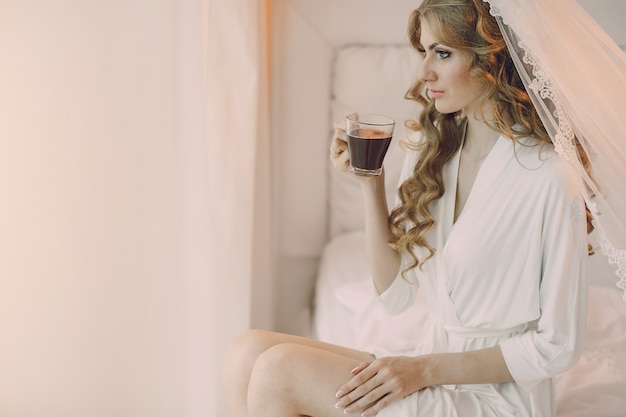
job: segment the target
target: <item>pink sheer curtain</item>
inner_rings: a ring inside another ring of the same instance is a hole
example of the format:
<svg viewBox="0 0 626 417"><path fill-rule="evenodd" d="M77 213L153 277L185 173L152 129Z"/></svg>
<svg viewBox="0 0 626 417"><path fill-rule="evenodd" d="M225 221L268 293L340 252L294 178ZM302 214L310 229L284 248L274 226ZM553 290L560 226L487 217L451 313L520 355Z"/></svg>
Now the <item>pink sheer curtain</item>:
<svg viewBox="0 0 626 417"><path fill-rule="evenodd" d="M271 201L269 121L267 24L271 9L271 1L245 0L209 0L207 93L208 101L209 185L210 194L209 219L211 223L209 248L212 321L214 338L212 360L218 379L213 381L217 388L213 390L218 411L216 415L226 416L223 394L219 393L221 360L224 348L230 339L250 327L272 327L271 303L273 290L272 266L273 240L271 230Z"/></svg>
<svg viewBox="0 0 626 417"><path fill-rule="evenodd" d="M220 378L223 349L232 336L252 326L271 326L271 266L269 153L267 116L265 28L266 4L255 0L56 0L25 0L0 4L0 140L3 146L0 155L0 340L0 415L15 417L57 416L70 417L224 417Z"/></svg>

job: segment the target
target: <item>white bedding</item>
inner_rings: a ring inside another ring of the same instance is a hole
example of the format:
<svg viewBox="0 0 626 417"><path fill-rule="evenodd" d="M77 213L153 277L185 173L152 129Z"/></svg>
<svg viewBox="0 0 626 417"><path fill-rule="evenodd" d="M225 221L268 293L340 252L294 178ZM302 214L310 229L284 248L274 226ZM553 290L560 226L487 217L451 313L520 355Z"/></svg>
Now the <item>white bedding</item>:
<svg viewBox="0 0 626 417"><path fill-rule="evenodd" d="M420 334L414 330L425 318L426 311L418 298L412 308L397 316L389 316L374 298L374 290L370 282L365 259L362 202L358 186L348 175L340 174L329 168L330 240L323 250L316 287L315 307L313 317L313 334L321 340L357 348L383 343L387 345L392 344L400 350L414 346ZM613 284L617 281L599 254L590 261L591 279L587 341L583 357L577 366L557 378L558 417L604 416L609 417L626 417L626 303L621 300L622 293ZM398 126L392 148L385 161L388 200L392 205L403 156L398 144L404 133L402 122L408 118L413 117L418 109L415 104L403 100L404 93L412 81L418 64L416 54L406 46L388 45L355 45L339 49L334 61L332 99L332 116L335 121L351 111L378 112L395 118Z"/></svg>

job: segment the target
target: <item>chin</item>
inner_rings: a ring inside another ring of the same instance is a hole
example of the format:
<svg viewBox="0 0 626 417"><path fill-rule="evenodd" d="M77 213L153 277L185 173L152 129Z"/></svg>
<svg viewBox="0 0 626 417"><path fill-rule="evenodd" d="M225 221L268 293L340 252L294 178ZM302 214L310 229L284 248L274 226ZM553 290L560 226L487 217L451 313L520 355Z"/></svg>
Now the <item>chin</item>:
<svg viewBox="0 0 626 417"><path fill-rule="evenodd" d="M444 102L438 101L436 99L435 104L435 109L439 112L443 114L451 114L456 113L461 110L458 106L452 106L448 105Z"/></svg>
<svg viewBox="0 0 626 417"><path fill-rule="evenodd" d="M436 110L440 113L445 114L451 114L456 113L460 111L460 109L447 107L448 106L439 106L435 105Z"/></svg>

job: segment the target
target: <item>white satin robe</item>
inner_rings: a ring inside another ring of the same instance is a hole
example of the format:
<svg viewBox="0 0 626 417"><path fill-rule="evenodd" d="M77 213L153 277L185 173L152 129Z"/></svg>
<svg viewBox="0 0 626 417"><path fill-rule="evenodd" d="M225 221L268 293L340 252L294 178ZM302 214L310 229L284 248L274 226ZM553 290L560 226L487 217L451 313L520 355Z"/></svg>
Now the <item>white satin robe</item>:
<svg viewBox="0 0 626 417"><path fill-rule="evenodd" d="M391 313L401 312L412 302L416 287L421 287L431 314L424 329L415 329L421 333L421 342L411 354L416 355L434 352L460 352L500 345L508 368L516 382L503 384L440 386L431 387L402 399L379 413L379 417L510 416L550 417L555 415L555 400L552 377L574 365L580 355L586 315L587 288L585 278L587 251L586 221L583 201L563 162L550 145L530 147L522 146L505 137L500 137L482 164L465 206L457 221L453 221L460 151L444 168L445 195L431 208L438 222L428 238L437 253L419 269L412 269L403 280L399 275L379 299ZM417 155L411 151L405 162L403 178L412 171ZM391 352L381 347L370 349L378 357L408 352Z"/></svg>

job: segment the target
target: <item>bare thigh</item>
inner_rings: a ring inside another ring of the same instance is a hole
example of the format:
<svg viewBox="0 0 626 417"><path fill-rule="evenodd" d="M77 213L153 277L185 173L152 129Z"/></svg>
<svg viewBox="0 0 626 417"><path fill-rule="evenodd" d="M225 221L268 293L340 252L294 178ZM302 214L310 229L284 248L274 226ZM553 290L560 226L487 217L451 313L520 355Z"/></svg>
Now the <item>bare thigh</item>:
<svg viewBox="0 0 626 417"><path fill-rule="evenodd" d="M231 417L249 417L248 408L249 389L251 376L259 358L272 349L283 346L300 346L335 355L342 358L352 365L351 369L359 363L373 360L373 355L368 353L349 348L321 342L313 339L297 336L260 330L250 330L241 335L232 342L225 353L223 376L227 399ZM267 360L272 355L265 355Z"/></svg>
<svg viewBox="0 0 626 417"><path fill-rule="evenodd" d="M359 361L369 361L375 359L372 354L362 351L338 345L332 344L309 338L304 337L262 330L250 330L242 335L241 337L261 352L266 350L274 346L282 344L295 344L314 348L327 351Z"/></svg>
<svg viewBox="0 0 626 417"><path fill-rule="evenodd" d="M295 337L292 341L275 345L264 352L255 364L250 381L249 405L252 416L286 416L303 415L317 417L345 416L342 409L334 408L337 401L335 394L338 388L352 377L351 370L361 362L372 360L373 356L366 353L317 342L311 343Z"/></svg>

